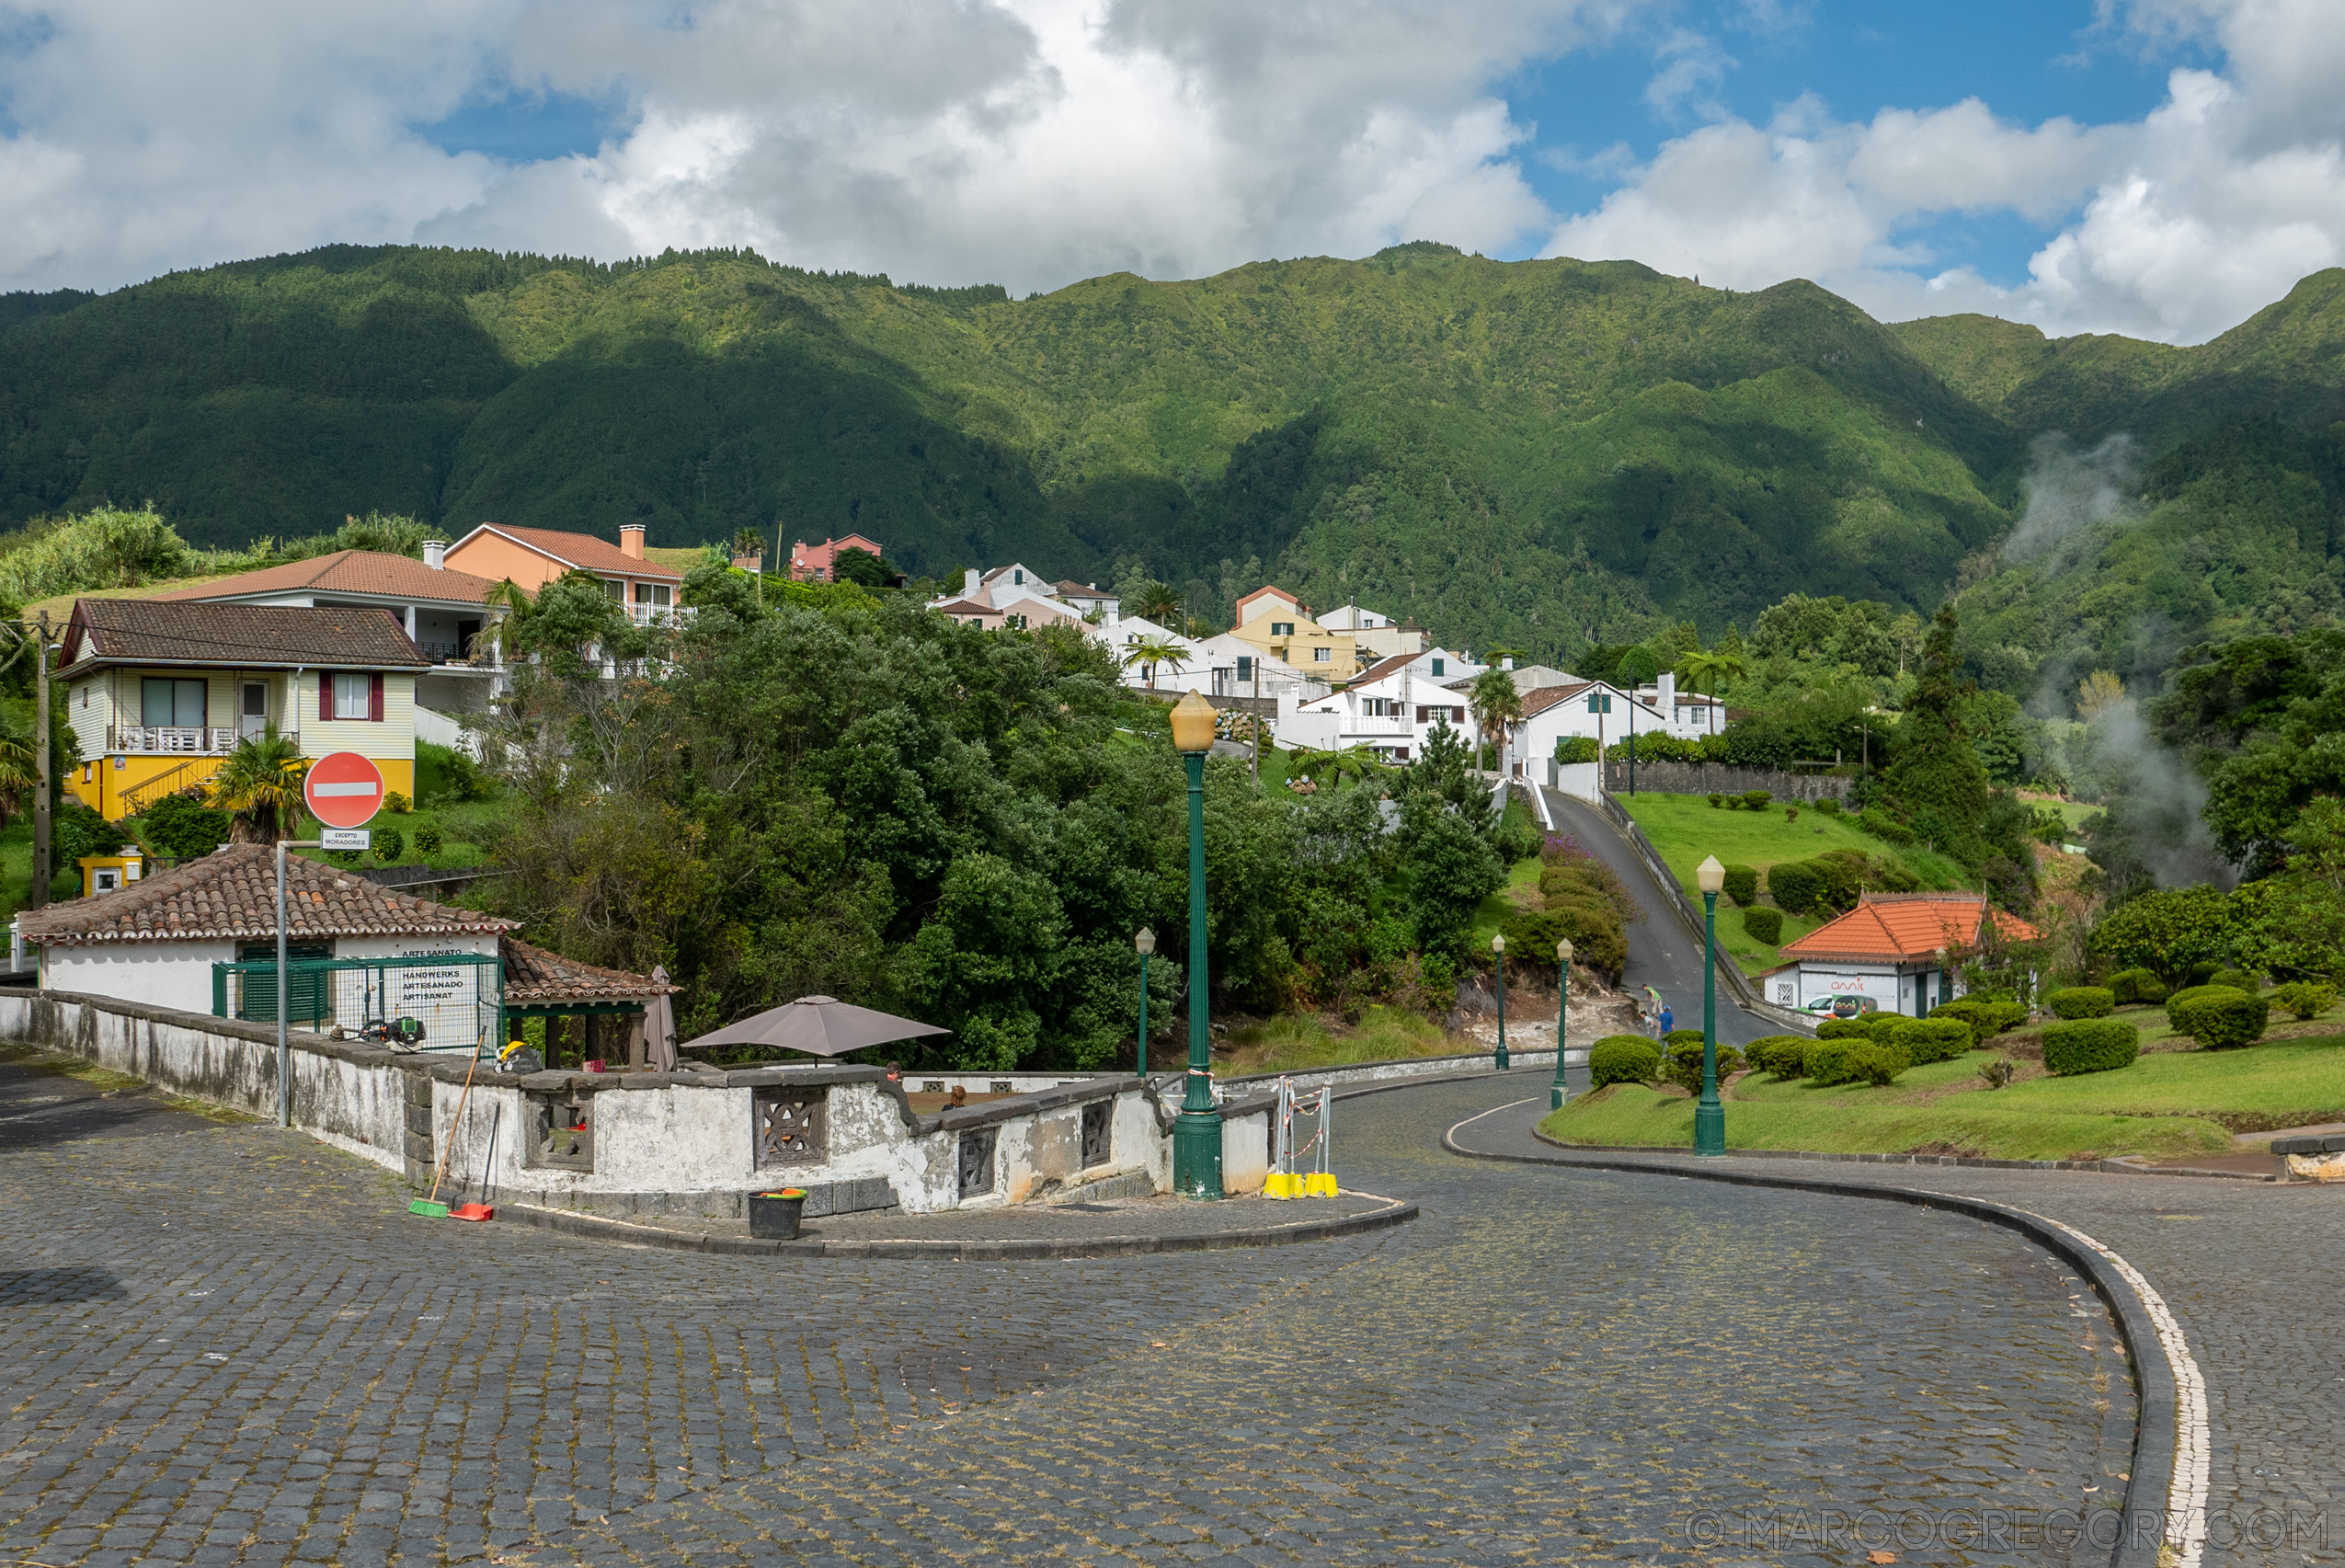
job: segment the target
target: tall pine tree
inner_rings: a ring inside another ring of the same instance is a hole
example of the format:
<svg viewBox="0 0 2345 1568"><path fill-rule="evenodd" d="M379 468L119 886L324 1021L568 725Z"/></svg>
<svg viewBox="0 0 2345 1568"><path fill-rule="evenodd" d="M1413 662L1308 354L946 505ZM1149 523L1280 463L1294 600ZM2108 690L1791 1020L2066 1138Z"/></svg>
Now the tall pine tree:
<svg viewBox="0 0 2345 1568"><path fill-rule="evenodd" d="M1975 868L1990 852L1981 830L1996 795L1962 721L1962 709L1974 685L1960 678L1956 640L1958 619L1950 603L1939 607L1927 635L1917 671L1919 681L1900 725L1897 751L1882 779L1882 794L1889 809L1937 849Z"/></svg>

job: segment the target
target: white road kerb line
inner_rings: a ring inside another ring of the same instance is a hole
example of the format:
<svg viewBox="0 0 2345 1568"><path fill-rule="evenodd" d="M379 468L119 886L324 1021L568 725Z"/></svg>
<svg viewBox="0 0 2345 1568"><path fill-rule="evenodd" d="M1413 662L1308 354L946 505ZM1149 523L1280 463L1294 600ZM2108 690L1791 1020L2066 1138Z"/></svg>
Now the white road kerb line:
<svg viewBox="0 0 2345 1568"><path fill-rule="evenodd" d="M1536 1103L1539 1096L1530 1096L1500 1105L1463 1119L1447 1129L1445 1138L1454 1140L1454 1135L1460 1128L1491 1115L1523 1104Z"/></svg>
<svg viewBox="0 0 2345 1568"><path fill-rule="evenodd" d="M2204 1380L2187 1345L2187 1338L2161 1296L2133 1266L2118 1253L2075 1228L2050 1217L2026 1211L2093 1250L2121 1274L2140 1299L2154 1325L2175 1379L2177 1391L2177 1450L2168 1494L2165 1543L2175 1554L2172 1568L2199 1568L2207 1535L2205 1511L2209 1489L2211 1446Z"/></svg>

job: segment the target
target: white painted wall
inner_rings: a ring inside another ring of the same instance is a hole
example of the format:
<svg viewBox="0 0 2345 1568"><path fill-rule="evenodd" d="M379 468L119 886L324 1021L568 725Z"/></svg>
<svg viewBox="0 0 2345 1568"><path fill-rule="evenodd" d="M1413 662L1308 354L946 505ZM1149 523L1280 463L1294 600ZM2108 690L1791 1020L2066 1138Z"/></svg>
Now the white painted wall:
<svg viewBox="0 0 2345 1568"><path fill-rule="evenodd" d="M56 944L42 949L40 989L116 998L150 1006L167 1007L198 1013L210 1013L212 1004L212 965L234 959L234 941L166 941Z"/></svg>

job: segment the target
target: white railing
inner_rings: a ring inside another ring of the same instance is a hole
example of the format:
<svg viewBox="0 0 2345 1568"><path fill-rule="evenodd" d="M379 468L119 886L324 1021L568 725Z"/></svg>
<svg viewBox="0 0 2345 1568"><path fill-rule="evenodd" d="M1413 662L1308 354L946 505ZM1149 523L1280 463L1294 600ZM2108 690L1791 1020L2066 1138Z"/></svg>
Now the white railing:
<svg viewBox="0 0 2345 1568"><path fill-rule="evenodd" d="M109 727L109 751L117 753L138 754L216 754L233 751L237 742L237 731L232 727Z"/></svg>
<svg viewBox="0 0 2345 1568"><path fill-rule="evenodd" d="M1412 738L1414 733L1412 722L1407 717L1396 717L1344 715L1339 726L1339 733L1344 737Z"/></svg>
<svg viewBox="0 0 2345 1568"><path fill-rule="evenodd" d="M692 607L661 605L647 603L628 603L624 608L631 622L636 626L679 626L690 621L693 613Z"/></svg>

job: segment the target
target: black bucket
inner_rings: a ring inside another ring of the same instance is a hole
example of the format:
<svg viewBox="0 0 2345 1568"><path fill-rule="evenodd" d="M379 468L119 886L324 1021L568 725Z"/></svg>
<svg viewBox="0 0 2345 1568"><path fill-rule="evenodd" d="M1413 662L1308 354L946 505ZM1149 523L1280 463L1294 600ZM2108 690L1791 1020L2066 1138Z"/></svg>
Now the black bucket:
<svg viewBox="0 0 2345 1568"><path fill-rule="evenodd" d="M750 1194L748 1198L749 1233L755 1239L792 1240L799 1234L801 1216L807 1195L802 1190L794 1188Z"/></svg>

